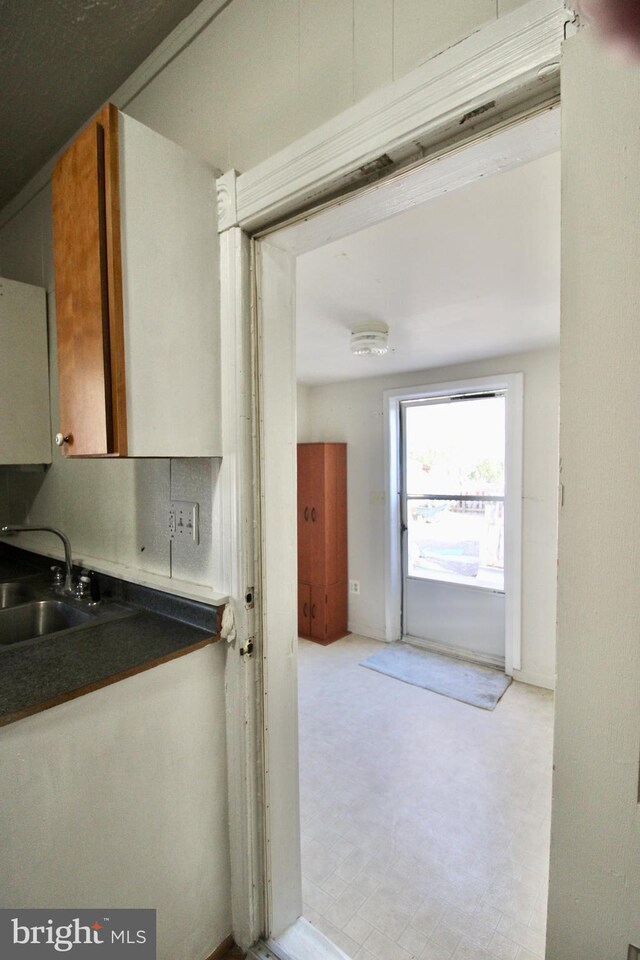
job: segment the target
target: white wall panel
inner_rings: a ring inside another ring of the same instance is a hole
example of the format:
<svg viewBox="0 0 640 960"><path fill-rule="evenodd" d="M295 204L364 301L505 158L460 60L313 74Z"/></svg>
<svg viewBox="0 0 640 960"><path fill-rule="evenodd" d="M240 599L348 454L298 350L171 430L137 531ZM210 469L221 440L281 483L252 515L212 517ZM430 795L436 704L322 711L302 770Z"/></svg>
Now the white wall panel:
<svg viewBox="0 0 640 960"><path fill-rule="evenodd" d="M496 18L496 0L394 0L394 80L401 76Z"/></svg>
<svg viewBox="0 0 640 960"><path fill-rule="evenodd" d="M0 846L3 862L0 906L7 908L94 906L126 908L141 907L157 909L158 960L195 960L209 956L230 933L230 875L226 793L224 711L224 646L220 643L200 650L0 729L0 764L4 772L0 794Z"/></svg>
<svg viewBox="0 0 640 960"><path fill-rule="evenodd" d="M392 82L393 78L393 16L394 0L353 0L354 45L353 50L353 100L357 102L374 90Z"/></svg>
<svg viewBox="0 0 640 960"><path fill-rule="evenodd" d="M551 871L547 956L556 960L626 957L629 942L640 946L640 809L638 805L638 759L640 751L640 590L640 512L637 507L640 448L638 413L640 406L640 271L640 131L637 108L640 98L640 70L621 63L584 31L566 42L563 59L562 246L561 367L562 396L560 445L564 494L559 526L558 677L555 741Z"/></svg>

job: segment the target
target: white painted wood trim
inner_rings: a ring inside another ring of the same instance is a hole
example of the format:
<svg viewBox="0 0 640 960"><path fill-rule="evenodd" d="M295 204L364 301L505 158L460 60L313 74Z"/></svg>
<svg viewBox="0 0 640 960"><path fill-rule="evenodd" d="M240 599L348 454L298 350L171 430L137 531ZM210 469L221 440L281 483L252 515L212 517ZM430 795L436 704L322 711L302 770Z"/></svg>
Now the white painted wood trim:
<svg viewBox="0 0 640 960"><path fill-rule="evenodd" d="M524 378L521 372L504 377L507 383L506 409L505 512L505 672L510 676L521 668L522 600L522 511L523 489L523 402Z"/></svg>
<svg viewBox="0 0 640 960"><path fill-rule="evenodd" d="M402 560L400 539L394 534L399 528L399 502L400 478L398 457L392 454L398 449L399 402L427 396L435 397L458 393L498 390L506 389L506 431L505 524L505 672L509 675L520 668L521 660L522 526L523 391L523 374L517 373L436 384L428 384L384 391L385 451L387 467L386 482L387 522L386 527L385 588L386 634L390 640L400 637Z"/></svg>
<svg viewBox="0 0 640 960"><path fill-rule="evenodd" d="M222 232L234 226L237 222L237 205L236 186L238 175L237 171L232 169L216 179L217 198L218 231Z"/></svg>
<svg viewBox="0 0 640 960"><path fill-rule="evenodd" d="M256 633L256 609L255 588L257 572L254 530L254 429L250 269L250 240L236 227L220 235L220 254L224 269L221 275L221 381L223 456L215 494L215 506L221 521L222 566L224 579L234 617L236 636L228 648L225 668L228 789L230 816L231 880L232 923L235 941L246 950L264 929L263 890L264 881L263 840L263 812L257 799L262 795L261 768L262 716L258 694L260 674L255 657L243 656L239 652ZM249 590L254 593L253 603L246 601Z"/></svg>
<svg viewBox="0 0 640 960"><path fill-rule="evenodd" d="M400 639L402 634L401 587L402 573L402 565L400 527L400 511L401 481L399 455L399 402L386 391L383 395L385 478L385 499L387 511L387 521L385 525L385 553L384 560L385 582L385 641L390 642Z"/></svg>
<svg viewBox="0 0 640 960"><path fill-rule="evenodd" d="M337 201L320 206L317 210L298 215L270 236L270 241L284 250L299 255L378 223L444 194L550 154L560 149L561 121L559 109L546 107L533 116L528 115L505 122L501 129L478 133L476 138L405 167L381 180L355 190ZM229 172L226 176L237 176L234 170Z"/></svg>
<svg viewBox="0 0 640 960"><path fill-rule="evenodd" d="M295 258L264 241L256 244L257 327L256 331L259 434L259 495L261 574L261 642L263 683L266 830L266 932L278 937L302 915L302 887L299 818L297 635L296 438L295 311Z"/></svg>
<svg viewBox="0 0 640 960"><path fill-rule="evenodd" d="M420 647L435 653L442 654L453 658L476 663L483 665L495 667L503 670L505 665L505 658L498 657L488 654L484 654L473 650L441 643L433 640L406 635L401 640L414 646Z"/></svg>
<svg viewBox="0 0 640 960"><path fill-rule="evenodd" d="M415 155L417 142L423 148L442 138L443 131L456 124L466 113L495 99L506 98L526 85L537 82L538 72L552 64L558 67L565 24L570 17L561 0L531 0L508 15L503 16L390 85L375 92L310 133L237 178L237 223L251 232L322 197L382 155L412 147Z"/></svg>

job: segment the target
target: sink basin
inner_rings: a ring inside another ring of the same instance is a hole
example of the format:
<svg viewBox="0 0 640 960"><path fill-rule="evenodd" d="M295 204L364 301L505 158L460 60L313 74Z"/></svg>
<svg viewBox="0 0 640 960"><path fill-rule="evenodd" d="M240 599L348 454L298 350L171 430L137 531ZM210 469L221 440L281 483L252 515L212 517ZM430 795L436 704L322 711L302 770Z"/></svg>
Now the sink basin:
<svg viewBox="0 0 640 960"><path fill-rule="evenodd" d="M36 599L36 595L29 585L19 581L0 582L0 610L29 602Z"/></svg>
<svg viewBox="0 0 640 960"><path fill-rule="evenodd" d="M41 600L43 601L21 603L21 605L0 610L0 646L5 646L16 642L57 632L77 626L95 618L92 613L60 600Z"/></svg>

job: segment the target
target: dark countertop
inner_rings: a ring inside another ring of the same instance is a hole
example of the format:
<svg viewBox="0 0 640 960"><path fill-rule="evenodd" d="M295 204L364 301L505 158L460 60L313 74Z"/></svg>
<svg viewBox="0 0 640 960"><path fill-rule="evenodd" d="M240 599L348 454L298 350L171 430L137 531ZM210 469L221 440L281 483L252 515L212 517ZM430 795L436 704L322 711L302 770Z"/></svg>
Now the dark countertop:
<svg viewBox="0 0 640 960"><path fill-rule="evenodd" d="M218 639L220 609L116 581L111 578L101 578L104 595L126 603L131 612L121 612L113 619L97 622L2 648L0 655L0 726L8 724L196 650ZM38 573L38 560L19 556L8 557L4 547L0 552L0 581ZM152 609L155 602L162 612Z"/></svg>

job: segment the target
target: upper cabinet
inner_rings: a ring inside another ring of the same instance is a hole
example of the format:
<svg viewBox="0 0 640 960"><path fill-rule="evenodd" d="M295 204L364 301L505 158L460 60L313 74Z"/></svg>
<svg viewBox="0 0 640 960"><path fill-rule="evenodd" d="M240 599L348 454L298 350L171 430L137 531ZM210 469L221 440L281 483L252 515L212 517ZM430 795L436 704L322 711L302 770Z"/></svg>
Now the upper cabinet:
<svg viewBox="0 0 640 960"><path fill-rule="evenodd" d="M57 340L60 410L57 442L61 442L67 456L204 457L220 455L219 341L215 183L212 170L176 145L108 104L58 160L52 177Z"/></svg>
<svg viewBox="0 0 640 960"><path fill-rule="evenodd" d="M42 288L19 282L0 278L0 407L3 412L0 434L0 464L51 463L50 409L46 303L46 291Z"/></svg>

